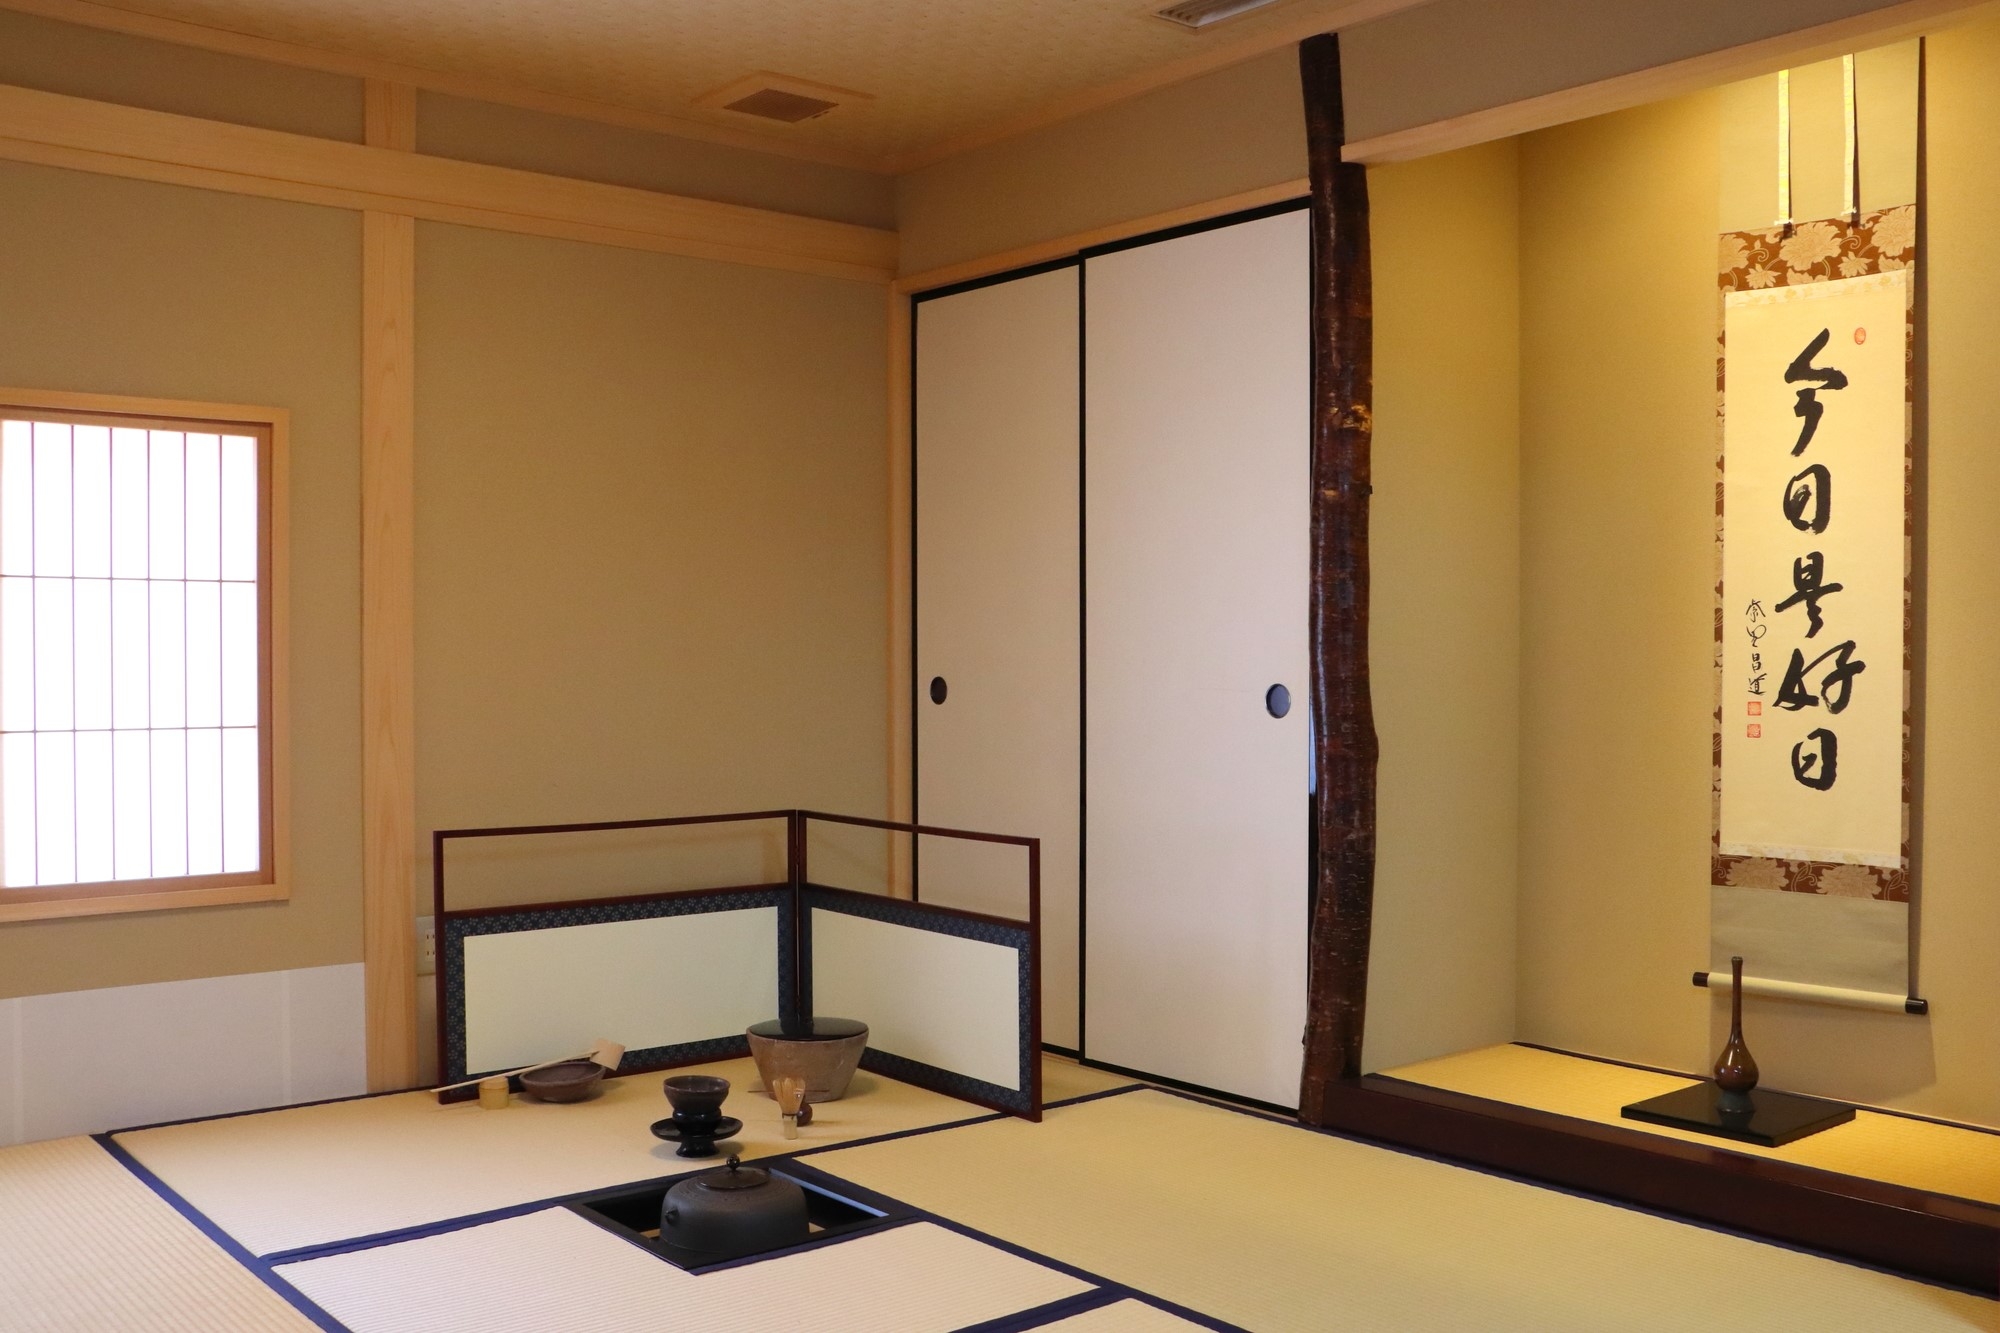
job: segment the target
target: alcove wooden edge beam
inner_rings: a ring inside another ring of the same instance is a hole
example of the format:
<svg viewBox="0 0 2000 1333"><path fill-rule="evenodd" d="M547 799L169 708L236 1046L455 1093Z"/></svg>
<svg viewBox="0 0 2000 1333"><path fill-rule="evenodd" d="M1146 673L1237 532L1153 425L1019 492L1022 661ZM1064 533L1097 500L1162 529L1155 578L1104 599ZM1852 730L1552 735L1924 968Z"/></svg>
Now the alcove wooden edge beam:
<svg viewBox="0 0 2000 1333"><path fill-rule="evenodd" d="M373 209L363 211L361 527L361 653L364 983L367 1080L371 1092L411 1086L417 1082L415 939L417 846L414 755L414 327L415 219L407 214ZM415 146L415 89L371 80L366 86L366 134L369 145L386 152L411 153Z"/></svg>
<svg viewBox="0 0 2000 1333"><path fill-rule="evenodd" d="M107 103L0 84L0 160L10 160L286 200L879 283L890 282L896 271L897 237L893 231L427 155L386 146L353 144Z"/></svg>
<svg viewBox="0 0 2000 1333"><path fill-rule="evenodd" d="M1338 38L1327 34L1300 43L1308 150L1312 248L1311 541L1309 636L1315 787L1313 813L1318 837L1309 946L1308 1000L1299 1114L1306 1123L1326 1125L1332 1086L1360 1075L1375 871L1377 738L1373 721L1368 659L1370 458L1372 438L1372 289L1366 168L1341 161L1343 111Z"/></svg>
<svg viewBox="0 0 2000 1333"><path fill-rule="evenodd" d="M1684 95L1936 31L1949 21L1992 8L1992 0L1908 0L1819 25L1460 115L1354 141L1341 150L1347 162L1370 164L1407 160L1496 140Z"/></svg>

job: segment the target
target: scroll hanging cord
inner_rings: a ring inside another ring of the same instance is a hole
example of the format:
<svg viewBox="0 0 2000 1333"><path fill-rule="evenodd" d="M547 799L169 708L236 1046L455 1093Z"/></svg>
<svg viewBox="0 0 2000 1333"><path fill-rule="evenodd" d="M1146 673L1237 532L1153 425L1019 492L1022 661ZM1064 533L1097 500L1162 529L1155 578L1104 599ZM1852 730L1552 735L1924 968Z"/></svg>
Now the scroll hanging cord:
<svg viewBox="0 0 2000 1333"><path fill-rule="evenodd" d="M1778 72L1778 105L1777 164L1778 216L1775 223L1786 237L1790 237L1794 231L1791 167L1791 131L1789 69Z"/></svg>
<svg viewBox="0 0 2000 1333"><path fill-rule="evenodd" d="M1852 54L1843 56L1843 82L1845 137L1844 178L1844 212L1851 225L1860 225L1860 187L1858 145L1858 104L1856 90L1856 57Z"/></svg>

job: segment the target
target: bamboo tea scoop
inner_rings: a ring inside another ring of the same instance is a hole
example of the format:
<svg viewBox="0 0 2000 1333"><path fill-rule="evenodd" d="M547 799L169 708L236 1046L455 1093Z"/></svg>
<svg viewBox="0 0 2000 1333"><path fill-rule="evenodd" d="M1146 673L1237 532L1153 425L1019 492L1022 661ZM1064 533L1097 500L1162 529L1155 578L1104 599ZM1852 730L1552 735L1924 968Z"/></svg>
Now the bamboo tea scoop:
<svg viewBox="0 0 2000 1333"><path fill-rule="evenodd" d="M606 1039L598 1039L586 1055L560 1058L526 1066L498 1075L482 1076L437 1088L437 1099L440 1105L470 1100L478 1096L478 1086L485 1078L494 1077L514 1078L521 1074L547 1068L579 1059L589 1060L602 1066L609 1072L615 1072L622 1060L626 1047Z"/></svg>

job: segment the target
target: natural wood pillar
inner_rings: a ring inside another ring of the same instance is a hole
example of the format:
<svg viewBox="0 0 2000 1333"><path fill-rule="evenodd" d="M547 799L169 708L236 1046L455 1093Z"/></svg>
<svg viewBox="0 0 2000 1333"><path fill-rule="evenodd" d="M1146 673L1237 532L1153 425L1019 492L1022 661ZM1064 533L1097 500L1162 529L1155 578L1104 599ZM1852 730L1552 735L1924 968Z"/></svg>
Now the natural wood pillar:
<svg viewBox="0 0 2000 1333"><path fill-rule="evenodd" d="M414 218L368 210L363 215L361 526L361 657L363 852L362 872L367 1074L371 1091L413 1086L417 1080L415 917L416 836L414 758L413 510L414 506ZM415 150L414 88L372 81L367 85L366 128L370 146Z"/></svg>
<svg viewBox="0 0 2000 1333"><path fill-rule="evenodd" d="M1311 683L1317 788L1314 806L1318 853L1309 953L1310 977L1300 1116L1309 1123L1325 1123L1327 1093L1334 1081L1360 1075L1374 886L1377 742L1373 721L1368 659L1370 450L1372 431L1372 307L1366 168L1341 161L1344 133L1339 46L1335 35L1306 39L1300 49L1308 143L1313 248L1312 321L1314 356L1311 421Z"/></svg>

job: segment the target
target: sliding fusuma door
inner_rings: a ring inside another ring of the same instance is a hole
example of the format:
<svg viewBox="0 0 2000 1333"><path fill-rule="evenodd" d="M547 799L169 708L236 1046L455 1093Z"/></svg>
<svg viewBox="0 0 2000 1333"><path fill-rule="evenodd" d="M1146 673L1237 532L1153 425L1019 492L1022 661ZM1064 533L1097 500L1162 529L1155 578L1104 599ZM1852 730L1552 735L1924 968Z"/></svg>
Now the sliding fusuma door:
<svg viewBox="0 0 2000 1333"><path fill-rule="evenodd" d="M1073 1049L1078 1042L1078 892L1080 696L1078 269L1075 264L921 298L915 306L915 787L917 820L925 824L1036 837L1041 840L1043 1032L1047 1043ZM924 902L1013 917L1026 914L1021 848L929 838L917 847L917 894Z"/></svg>
<svg viewBox="0 0 2000 1333"><path fill-rule="evenodd" d="M1308 576L1309 238L1307 213L1295 210L1084 257L1086 790L1085 1055L1090 1059L1259 1101L1296 1106L1305 1013L1308 904Z"/></svg>

